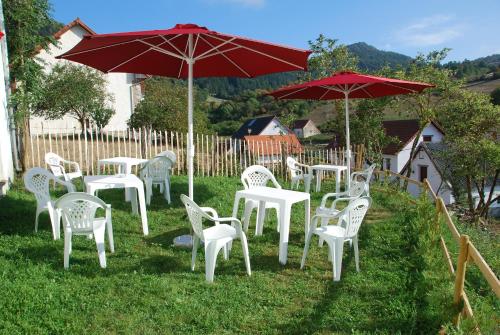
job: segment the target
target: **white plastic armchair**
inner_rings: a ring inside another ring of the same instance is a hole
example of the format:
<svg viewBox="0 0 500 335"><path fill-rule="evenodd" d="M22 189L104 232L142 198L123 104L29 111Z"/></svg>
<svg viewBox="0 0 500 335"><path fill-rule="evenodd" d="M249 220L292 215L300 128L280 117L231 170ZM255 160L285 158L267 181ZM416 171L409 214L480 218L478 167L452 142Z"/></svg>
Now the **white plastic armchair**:
<svg viewBox="0 0 500 335"><path fill-rule="evenodd" d="M158 156L151 159L141 168L140 173L141 178L144 182L146 190L146 201L148 205L150 204L154 185L159 185L160 191L162 193L169 204L171 203L170 190L170 171L173 164L171 160L166 156Z"/></svg>
<svg viewBox="0 0 500 335"><path fill-rule="evenodd" d="M74 185L69 182L64 181L57 178L46 169L36 167L27 171L24 176L24 180L25 188L35 196L37 204L35 222L35 232L39 231L38 230L39 215L44 211L48 211L52 228L53 236L54 239L60 239L60 220L58 214L55 210L54 203L51 198L49 190L49 186L50 182L58 183L66 187L69 192L75 192Z"/></svg>
<svg viewBox="0 0 500 335"><path fill-rule="evenodd" d="M333 262L333 281L340 281L342 263L343 247L345 242L349 242L354 248L354 252L356 269L359 273L359 260L358 237L358 232L362 222L371 204L371 197L361 197L353 201L343 210L331 215L325 214L318 214L313 217L306 239L301 264L301 269L304 268L306 259L310 245L311 239L313 234L318 235L320 239L324 239L327 243L329 247L329 260ZM338 219L337 225L318 226L318 220L323 219L326 215L331 219Z"/></svg>
<svg viewBox="0 0 500 335"><path fill-rule="evenodd" d="M217 256L221 249L224 248L224 258L228 259L230 250L229 245L234 239L240 239L242 245L245 264L248 275L250 276L251 272L247 240L246 236L242 229L241 222L236 218L232 217L220 218L215 209L207 207L200 207L186 195L181 195L181 200L184 204L194 233L191 266L191 270L194 271L197 252L200 242L203 241L205 252L205 273L207 282L213 282ZM204 219L214 222L214 226L204 229L202 223ZM221 222L228 222L232 224L223 223Z"/></svg>
<svg viewBox="0 0 500 335"><path fill-rule="evenodd" d="M176 163L177 159L176 153L170 150L166 150L161 152L156 156L165 156L169 158L171 160L172 164L172 165Z"/></svg>
<svg viewBox="0 0 500 335"><path fill-rule="evenodd" d="M111 205L105 203L101 199L83 192L75 192L63 196L56 201L55 206L62 217L64 233L64 268L69 268L69 257L72 251L72 235L82 235L87 236L92 234L95 240L99 261L101 268L106 268L105 245L105 231L108 230L108 240L111 252L114 253L114 247L111 212ZM96 217L96 211L100 208L105 210L105 217Z"/></svg>
<svg viewBox="0 0 500 335"><path fill-rule="evenodd" d="M241 181L245 189L249 189L261 186L267 186L270 182L273 187L280 189L282 188L277 181L275 177L270 170L263 166L257 165L253 165L244 170L241 176ZM259 216L259 202L254 200L246 200L243 216L243 225L245 232L247 232L251 215L253 210L257 208L257 219ZM277 218L279 220L279 206L277 203L272 203L266 202L265 207L266 210L271 208L276 210ZM257 227L257 224L255 234L257 235L262 231L262 227ZM279 230L279 221L276 228Z"/></svg>
<svg viewBox="0 0 500 335"><path fill-rule="evenodd" d="M361 180L367 181L366 186L366 190L365 192L368 197L369 195L369 186L371 179L373 173L376 167L376 164L373 164L364 170L351 173L351 180L360 180L360 176L362 178Z"/></svg>
<svg viewBox="0 0 500 335"><path fill-rule="evenodd" d="M310 189L311 182L313 178L313 172L311 167L307 165L299 163L292 157L287 157L287 161L286 161L288 169L290 173L291 179L291 188L293 189L294 185L298 189L300 181L304 181L305 192L309 193Z"/></svg>
<svg viewBox="0 0 500 335"><path fill-rule="evenodd" d="M78 163L64 159L58 155L52 152L50 152L45 155L45 162L48 166L50 170L56 177L64 180L69 182L73 179L79 178L83 178L83 176ZM72 167L73 172L67 172L65 168L65 164Z"/></svg>

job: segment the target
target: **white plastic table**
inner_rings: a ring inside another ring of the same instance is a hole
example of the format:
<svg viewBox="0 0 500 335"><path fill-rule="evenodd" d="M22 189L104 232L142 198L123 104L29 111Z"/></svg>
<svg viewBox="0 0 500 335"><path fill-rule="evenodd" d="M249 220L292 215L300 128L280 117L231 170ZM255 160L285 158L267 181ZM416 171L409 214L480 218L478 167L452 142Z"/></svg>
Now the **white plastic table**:
<svg viewBox="0 0 500 335"><path fill-rule="evenodd" d="M325 171L330 171L335 172L336 176L335 178L336 186L336 192L338 193L340 192L340 188L341 172L347 170L347 166L335 165L330 165L325 164L321 165L315 165L311 166L312 169L316 171L316 192L319 192L321 189L321 180Z"/></svg>
<svg viewBox="0 0 500 335"><path fill-rule="evenodd" d="M289 234L291 209L294 203L305 201L305 234L307 237L310 221L310 195L309 193L266 187L255 187L250 189L237 191L235 197L232 216L236 217L238 211L239 203L242 198L254 200L259 202L259 216L257 219L257 227L260 227L260 231L257 232L258 236L262 234L262 230L265 211L265 206L266 202L279 203L280 238L279 253L279 262L286 265L287 259L287 254Z"/></svg>
<svg viewBox="0 0 500 335"><path fill-rule="evenodd" d="M97 164L97 174L101 174L101 167L104 167L104 165L113 165L118 167L118 174L132 174L132 166L138 166L149 161L148 160L139 158L123 157L111 157L113 158L100 159ZM125 192L125 200L130 202L131 196L130 192Z"/></svg>
<svg viewBox="0 0 500 335"><path fill-rule="evenodd" d="M84 178L84 183L88 194L94 195L97 190L107 189L122 188L132 191L131 194L132 211L134 214L138 214L137 198L139 198L140 215L141 217L143 231L144 235L148 235L148 228L146 206L143 182L136 176L132 174L124 174L122 175L108 175L86 176Z"/></svg>

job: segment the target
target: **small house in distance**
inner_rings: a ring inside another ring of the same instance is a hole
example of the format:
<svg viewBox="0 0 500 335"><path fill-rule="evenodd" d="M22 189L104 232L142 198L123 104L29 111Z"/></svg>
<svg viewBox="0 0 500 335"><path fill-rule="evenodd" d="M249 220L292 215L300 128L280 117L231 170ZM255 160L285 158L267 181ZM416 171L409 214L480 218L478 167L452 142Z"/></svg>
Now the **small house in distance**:
<svg viewBox="0 0 500 335"><path fill-rule="evenodd" d="M272 163L279 162L282 156L300 154L303 150L303 148L295 134L292 133L287 135L267 135L245 136L243 138L247 151L257 157L257 164Z"/></svg>
<svg viewBox="0 0 500 335"><path fill-rule="evenodd" d="M293 123L292 127L292 131L295 133L298 138L307 138L321 133L312 120L308 119L303 119L301 120L297 120Z"/></svg>
<svg viewBox="0 0 500 335"><path fill-rule="evenodd" d="M410 158L411 147L419 129L419 120L391 120L389 121L383 121L383 125L386 135L395 138L397 141L386 146L383 150L383 169L390 170L396 173L401 173L402 170L408 162ZM418 140L418 144L423 142L428 143L441 143L444 137L444 133L439 125L434 122L430 122L424 129Z"/></svg>
<svg viewBox="0 0 500 335"><path fill-rule="evenodd" d="M248 120L232 135L233 139L242 139L246 136L269 135L288 135L291 131L285 126L274 116L266 116Z"/></svg>

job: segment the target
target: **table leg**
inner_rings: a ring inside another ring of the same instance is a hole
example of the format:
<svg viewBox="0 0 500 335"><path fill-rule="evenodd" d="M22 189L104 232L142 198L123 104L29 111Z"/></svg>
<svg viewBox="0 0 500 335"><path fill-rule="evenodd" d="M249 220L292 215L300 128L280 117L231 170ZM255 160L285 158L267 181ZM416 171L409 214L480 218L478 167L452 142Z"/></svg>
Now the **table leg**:
<svg viewBox="0 0 500 335"><path fill-rule="evenodd" d="M322 170L317 170L316 179L316 192L319 192L320 191L321 183L322 174Z"/></svg>
<svg viewBox="0 0 500 335"><path fill-rule="evenodd" d="M306 199L308 200L305 200L305 236L307 239L308 231L309 233L310 221L310 199Z"/></svg>
<svg viewBox="0 0 500 335"><path fill-rule="evenodd" d="M341 171L337 169L336 172L336 193L339 193L340 191L341 175Z"/></svg>
<svg viewBox="0 0 500 335"><path fill-rule="evenodd" d="M139 190L139 188L129 188L126 190L130 190L131 196L132 213L134 214L138 214L138 208L137 197L137 193Z"/></svg>
<svg viewBox="0 0 500 335"><path fill-rule="evenodd" d="M119 169L119 173L131 174L131 166L128 164L120 164L118 165ZM125 201L130 202L132 198L133 194L133 188L127 188L125 191Z"/></svg>
<svg viewBox="0 0 500 335"><path fill-rule="evenodd" d="M284 265L286 264L287 260L287 252L288 246L289 230L290 222L291 204L285 203L280 204L280 233L279 256L279 262Z"/></svg>
<svg viewBox="0 0 500 335"><path fill-rule="evenodd" d="M143 230L144 236L148 235L148 228L147 215L145 199L144 189L142 186L142 182L141 184L137 189L139 204L140 208L140 212ZM136 201L136 207L137 205L137 199Z"/></svg>
<svg viewBox="0 0 500 335"><path fill-rule="evenodd" d="M257 220L256 225L256 230L255 235L258 236L263 234L263 227L266 210L266 205L265 201L259 201L258 210Z"/></svg>

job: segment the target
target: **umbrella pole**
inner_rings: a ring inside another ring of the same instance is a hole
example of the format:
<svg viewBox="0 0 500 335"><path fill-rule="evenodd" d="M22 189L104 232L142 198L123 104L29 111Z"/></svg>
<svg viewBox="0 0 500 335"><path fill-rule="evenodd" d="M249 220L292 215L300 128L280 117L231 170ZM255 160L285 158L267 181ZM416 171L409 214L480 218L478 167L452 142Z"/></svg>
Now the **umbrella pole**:
<svg viewBox="0 0 500 335"><path fill-rule="evenodd" d="M189 57L187 60L188 66L188 156L188 190L189 198L193 201L193 159L194 155L193 138L193 62L194 64L193 55L193 37L190 33L188 37Z"/></svg>
<svg viewBox="0 0 500 335"><path fill-rule="evenodd" d="M350 141L349 120L349 103L348 92L344 92L345 96L345 118L346 126L345 124L346 130L346 152L347 170L347 174L345 182L346 184L346 190L348 191L350 187L350 168L351 158Z"/></svg>

